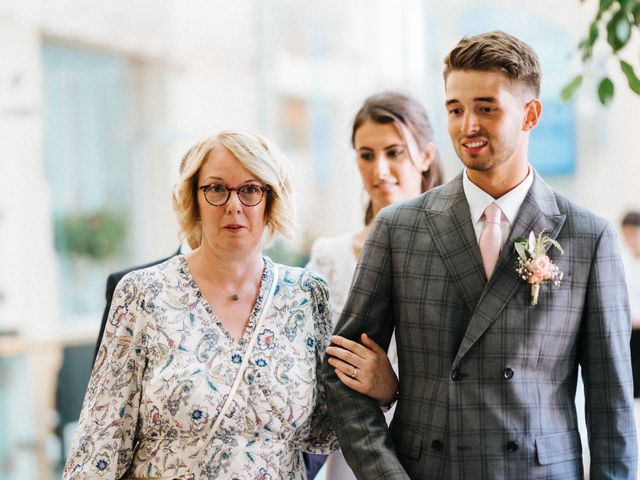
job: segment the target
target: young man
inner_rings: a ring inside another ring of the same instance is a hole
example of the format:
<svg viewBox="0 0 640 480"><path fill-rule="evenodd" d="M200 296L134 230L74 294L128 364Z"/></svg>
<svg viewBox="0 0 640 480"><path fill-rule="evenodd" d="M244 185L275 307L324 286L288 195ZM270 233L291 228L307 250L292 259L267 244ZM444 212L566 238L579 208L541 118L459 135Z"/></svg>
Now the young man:
<svg viewBox="0 0 640 480"><path fill-rule="evenodd" d="M399 355L400 387L395 417L388 430L376 403L344 387L327 363L323 369L334 423L345 457L359 479L578 479L584 477L574 398L579 364L583 371L591 456L590 480L636 478L636 446L629 347L630 329L626 286L613 228L606 221L579 207L548 187L527 162L528 137L539 121L542 108L539 97L540 71L536 54L521 41L500 31L462 39L445 59L446 104L450 137L465 170L452 181L415 199L381 211L364 249L336 334L355 340L362 331L385 347L395 329ZM532 234L545 245L526 266L517 264L516 239Z"/></svg>

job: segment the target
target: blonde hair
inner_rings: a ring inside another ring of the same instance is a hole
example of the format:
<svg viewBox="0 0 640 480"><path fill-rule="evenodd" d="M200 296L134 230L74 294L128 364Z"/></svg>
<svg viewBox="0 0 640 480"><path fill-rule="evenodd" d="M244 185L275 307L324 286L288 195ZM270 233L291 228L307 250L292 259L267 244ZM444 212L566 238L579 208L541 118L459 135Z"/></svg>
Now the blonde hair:
<svg viewBox="0 0 640 480"><path fill-rule="evenodd" d="M290 182L291 165L287 158L276 146L260 135L252 132L226 130L212 137L204 139L189 149L183 157L180 164L180 179L174 187L172 195L172 205L176 214L182 237L186 239L193 248L200 244L202 234L197 200L198 196L198 179L200 171L210 152L217 146L222 146L229 150L245 169L270 188L266 195L266 225L269 232L269 241L273 240L276 234L288 235L292 224L294 213L294 205Z"/></svg>

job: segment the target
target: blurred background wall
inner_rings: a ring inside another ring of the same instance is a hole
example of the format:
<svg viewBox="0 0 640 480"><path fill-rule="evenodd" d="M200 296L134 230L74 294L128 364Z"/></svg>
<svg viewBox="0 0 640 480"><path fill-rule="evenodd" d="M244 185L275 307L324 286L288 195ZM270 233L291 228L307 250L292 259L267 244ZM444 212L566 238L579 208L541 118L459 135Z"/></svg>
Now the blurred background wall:
<svg viewBox="0 0 640 480"><path fill-rule="evenodd" d="M543 68L543 118L531 141L531 160L548 182L565 194L617 224L625 210L640 207L640 158L636 145L640 124L640 98L627 91L621 75L612 75L619 85L612 103L604 108L597 99L594 81L588 79L573 103L560 102L559 91L580 68L575 46L585 34L599 2L572 0L453 0L362 0L310 2L287 0L127 0L80 1L0 0L0 479L56 479L86 385L104 302L104 286L108 273L172 254L180 243L169 197L182 153L199 138L225 128L254 129L276 140L295 164L297 225L293 238L278 242L270 251L276 259L290 263L303 263L311 242L319 236L359 230L365 198L349 142L351 121L364 97L385 89L399 90L421 99L430 111L448 180L461 170L446 133L441 59L461 36L499 28L516 35L537 49ZM591 68L595 79L612 59L597 50ZM638 62L638 38L633 38L630 61Z"/></svg>

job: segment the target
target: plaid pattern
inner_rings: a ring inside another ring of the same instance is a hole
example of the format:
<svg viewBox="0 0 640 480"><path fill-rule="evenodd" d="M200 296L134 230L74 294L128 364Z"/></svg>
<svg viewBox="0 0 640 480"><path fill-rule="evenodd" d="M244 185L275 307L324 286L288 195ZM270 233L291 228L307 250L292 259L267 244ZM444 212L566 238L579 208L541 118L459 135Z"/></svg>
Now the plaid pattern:
<svg viewBox="0 0 640 480"><path fill-rule="evenodd" d="M386 348L395 327L399 354L400 394L395 416L388 430L377 403L343 386L325 361L323 377L328 387L331 417L346 458L359 479L578 479L583 477L580 441L574 400L578 365L582 366L591 454L591 479L635 479L636 448L629 346L630 327L626 286L613 228L606 222L552 191L537 174L499 257L494 274L487 283L462 186L462 176L411 201L389 207L380 212L360 260L346 305L335 333L355 340L364 331ZM548 254L566 275L560 287L547 283L541 289L537 306L531 306L529 286L516 275L513 238L544 230L565 248L564 256L552 248Z"/></svg>

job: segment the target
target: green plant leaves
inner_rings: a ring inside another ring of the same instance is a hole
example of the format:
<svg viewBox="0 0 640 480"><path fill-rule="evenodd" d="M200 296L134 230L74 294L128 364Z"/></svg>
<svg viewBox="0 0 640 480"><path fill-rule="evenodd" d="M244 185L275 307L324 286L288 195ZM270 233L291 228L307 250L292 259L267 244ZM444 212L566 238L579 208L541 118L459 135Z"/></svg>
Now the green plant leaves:
<svg viewBox="0 0 640 480"><path fill-rule="evenodd" d="M640 0L599 0L597 13L589 26L588 34L577 44L577 51L581 56L583 67L583 75L577 75L561 89L560 95L563 101L569 101L581 86L585 72L589 70L587 66L590 62L596 45L604 46L613 59L619 60L621 69L626 78L630 90L640 96L640 80L631 64L620 59L620 51L630 44L631 38L635 35L640 34ZM614 95L615 87L606 71L605 76L599 83L597 87L597 93L601 103L606 104L610 102ZM582 3L588 3L581 0Z"/></svg>
<svg viewBox="0 0 640 480"><path fill-rule="evenodd" d="M607 41L612 48L614 52L616 52L626 45L631 36L631 25L628 16L622 7L614 14L607 24L606 28L607 30Z"/></svg>
<svg viewBox="0 0 640 480"><path fill-rule="evenodd" d="M592 55L593 47L599 35L599 30L597 21L594 20L590 26L588 35L578 44L578 48L582 51L582 61L584 62L589 59Z"/></svg>
<svg viewBox="0 0 640 480"><path fill-rule="evenodd" d="M561 99L566 102L572 99L576 92L580 87L582 85L583 77L582 75L577 75L566 85L562 89L560 93Z"/></svg>
<svg viewBox="0 0 640 480"><path fill-rule="evenodd" d="M126 215L121 212L112 211L104 209L92 212L71 212L58 217L55 222L55 242L57 250L65 253L89 258L99 262L114 254L121 245L126 235L127 226Z"/></svg>
<svg viewBox="0 0 640 480"><path fill-rule="evenodd" d="M609 10L613 4L614 0L600 0L599 8L597 16L598 21L602 15L605 11Z"/></svg>
<svg viewBox="0 0 640 480"><path fill-rule="evenodd" d="M636 5L638 2L638 0L618 0L618 2L621 6L622 10L626 13L631 13L633 9Z"/></svg>
<svg viewBox="0 0 640 480"><path fill-rule="evenodd" d="M614 85L612 81L607 77L603 78L598 85L598 95L601 103L604 105L611 101L614 95Z"/></svg>
<svg viewBox="0 0 640 480"><path fill-rule="evenodd" d="M630 88L636 94L640 95L640 79L636 75L634 71L633 66L623 60L620 60L620 66L622 71L626 77Z"/></svg>
<svg viewBox="0 0 640 480"><path fill-rule="evenodd" d="M640 1L637 1L631 12L633 17L633 21L636 27L640 24Z"/></svg>
<svg viewBox="0 0 640 480"><path fill-rule="evenodd" d="M515 242L514 245L516 251L519 257L525 261L529 258L528 257L525 245L522 243Z"/></svg>

